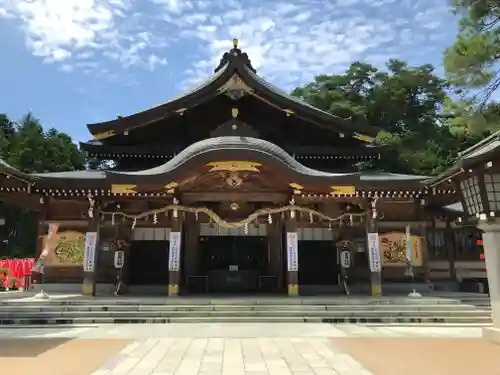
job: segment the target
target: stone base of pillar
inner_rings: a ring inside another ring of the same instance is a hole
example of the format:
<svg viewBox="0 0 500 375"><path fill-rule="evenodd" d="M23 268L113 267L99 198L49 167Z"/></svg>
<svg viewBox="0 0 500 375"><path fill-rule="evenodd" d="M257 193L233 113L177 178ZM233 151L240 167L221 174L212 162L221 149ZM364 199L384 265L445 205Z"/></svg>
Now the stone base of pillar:
<svg viewBox="0 0 500 375"><path fill-rule="evenodd" d="M485 340L492 342L496 344L500 345L500 328L494 327L484 327L482 331L482 335Z"/></svg>
<svg viewBox="0 0 500 375"><path fill-rule="evenodd" d="M288 287L288 295L291 296L298 296L299 294L299 289L298 285L294 284L289 284Z"/></svg>
<svg viewBox="0 0 500 375"><path fill-rule="evenodd" d="M372 284L371 287L371 295L374 297L378 297L382 296L382 288L381 284Z"/></svg>
<svg viewBox="0 0 500 375"><path fill-rule="evenodd" d="M175 284L169 284L168 287L168 295L171 296L178 296L179 294L179 286Z"/></svg>
<svg viewBox="0 0 500 375"><path fill-rule="evenodd" d="M91 280L84 280L82 284L82 291L83 295L85 295L89 296L93 294L93 284Z"/></svg>

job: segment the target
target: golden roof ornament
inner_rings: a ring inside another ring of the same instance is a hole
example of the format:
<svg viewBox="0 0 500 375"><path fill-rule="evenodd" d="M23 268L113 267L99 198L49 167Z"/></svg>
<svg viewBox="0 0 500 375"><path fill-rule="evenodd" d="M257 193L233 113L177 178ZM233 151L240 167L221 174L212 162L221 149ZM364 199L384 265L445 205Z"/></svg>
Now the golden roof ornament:
<svg viewBox="0 0 500 375"><path fill-rule="evenodd" d="M238 44L239 40L237 38L233 38L233 48L236 49L238 48Z"/></svg>

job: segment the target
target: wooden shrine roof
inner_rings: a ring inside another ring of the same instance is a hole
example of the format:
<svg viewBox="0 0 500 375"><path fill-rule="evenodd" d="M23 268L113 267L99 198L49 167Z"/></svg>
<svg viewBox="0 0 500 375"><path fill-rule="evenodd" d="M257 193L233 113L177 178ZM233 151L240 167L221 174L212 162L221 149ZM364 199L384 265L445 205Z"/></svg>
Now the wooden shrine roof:
<svg viewBox="0 0 500 375"><path fill-rule="evenodd" d="M485 163L490 162L494 159L497 160L500 158L500 130L490 136L462 152L458 156L454 164L444 172L436 177L429 180L427 183L432 186L442 185L443 183L447 183L448 180L472 167L481 166L484 168L490 168ZM495 164L495 171L498 171L498 169Z"/></svg>
<svg viewBox="0 0 500 375"><path fill-rule="evenodd" d="M101 157L139 157L143 156L153 158L167 159L183 151L187 147L182 145L167 145L161 144L142 146L105 145L98 141L93 141L89 142L80 142L79 147L90 155L98 155ZM380 147L376 146L368 145L361 147L312 146L289 144L286 143L280 146L290 154L293 154L300 158L302 155L329 156L327 157L344 156L353 159L358 159L362 160L368 157L377 157L380 153Z"/></svg>
<svg viewBox="0 0 500 375"><path fill-rule="evenodd" d="M119 134L125 134L134 129L161 121L172 116L181 116L187 111L220 95L226 95L231 97L237 106L238 95L250 95L270 106L274 107L288 116L295 116L305 119L315 125L363 139L373 139L379 131L375 127L361 125L328 113L286 93L257 75L246 53L242 52L235 43L234 48L225 53L213 76L199 86L161 105L127 116L120 116L114 120L86 125L95 139L107 139Z"/></svg>
<svg viewBox="0 0 500 375"><path fill-rule="evenodd" d="M30 183L31 192L36 194L62 196L86 196L90 194L96 196L162 196L171 195L177 192L225 189L234 193L241 190L252 191L251 180L267 191L278 190L285 193L307 196L323 196L327 197L344 196L365 196L414 197L425 195L428 190L425 184L429 176L369 172L333 173L316 170L303 165L278 146L258 138L232 137L220 137L207 139L194 144L163 164L154 168L133 172L109 170L102 171L90 170L48 173L24 174L4 163L0 163L0 172L22 176ZM21 191L11 189L0 186L1 191ZM448 190L442 194L454 194L454 190Z"/></svg>
<svg viewBox="0 0 500 375"><path fill-rule="evenodd" d="M22 172L10 165L6 162L4 160L0 159L0 174L2 174L6 176L12 176L20 178L28 178L28 174Z"/></svg>

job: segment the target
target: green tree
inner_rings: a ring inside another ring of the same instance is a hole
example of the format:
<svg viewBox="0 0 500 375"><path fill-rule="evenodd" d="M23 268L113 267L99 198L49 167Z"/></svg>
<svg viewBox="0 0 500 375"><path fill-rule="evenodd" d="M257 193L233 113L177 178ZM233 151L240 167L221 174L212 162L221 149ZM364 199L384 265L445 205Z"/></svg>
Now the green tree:
<svg viewBox="0 0 500 375"><path fill-rule="evenodd" d="M498 67L500 56L500 4L498 0L452 0L451 5L454 12L460 17L458 34L455 42L444 52L444 64L447 80L458 88L456 93L463 98L452 103L447 103L447 111L455 117L451 122L452 130L461 137L468 137L472 140L483 137L500 129L500 103L491 102L491 97L500 85L500 71Z"/></svg>
<svg viewBox="0 0 500 375"><path fill-rule="evenodd" d="M450 114L448 121L451 133L463 142L474 143L495 132L500 129L500 103L494 102L488 102L478 109L473 99L466 99L456 100L446 99L445 104L444 111Z"/></svg>
<svg viewBox="0 0 500 375"><path fill-rule="evenodd" d="M384 152L388 154L379 163L371 166L388 172L401 173L432 174L438 173L452 161L461 145L449 130L447 124L440 114L446 100L448 85L445 81L434 74L434 68L430 65L411 67L399 60L389 60L385 71L381 71L369 64L355 62L342 74L329 76L323 75L316 77L312 83L296 89L291 93L309 103L343 118L351 118L354 122L368 126L374 126L382 130L376 140L376 144L384 146Z"/></svg>
<svg viewBox="0 0 500 375"><path fill-rule="evenodd" d="M25 172L34 173L54 172L70 170L84 169L85 161L83 154L73 142L69 136L54 129L50 129L45 133L39 120L29 113L18 122L13 122L5 115L0 114L0 157L9 164ZM36 216L27 210L7 204L0 204L0 217L5 217L6 225L0 228L0 256L20 257L25 256L33 256L36 245Z"/></svg>
<svg viewBox="0 0 500 375"><path fill-rule="evenodd" d="M473 88L482 88L478 98L481 103L485 103L490 96L500 85L500 77L497 65L500 54L500 3L496 0L452 0L451 5L454 11L460 18L458 35L454 43L445 51L444 64L447 77L452 84L468 89Z"/></svg>

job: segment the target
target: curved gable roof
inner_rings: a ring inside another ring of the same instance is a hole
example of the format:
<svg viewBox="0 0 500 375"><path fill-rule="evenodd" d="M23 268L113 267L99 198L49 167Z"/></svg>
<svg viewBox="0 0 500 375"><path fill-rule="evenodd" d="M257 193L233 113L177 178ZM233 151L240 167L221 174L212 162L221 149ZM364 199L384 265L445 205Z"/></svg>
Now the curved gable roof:
<svg viewBox="0 0 500 375"><path fill-rule="evenodd" d="M224 54L219 65L215 70L215 74L199 86L163 104L134 114L109 121L87 125L89 130L96 139L107 138L121 132L158 121L176 112L180 112L207 100L220 94L222 86L228 82L236 74L241 77L249 88L270 98L278 103L285 110L291 110L301 117L310 117L325 126L348 133L358 133L363 135L374 136L378 133L378 129L357 124L324 111L288 94L268 82L258 75L253 67L247 55L236 46Z"/></svg>
<svg viewBox="0 0 500 375"><path fill-rule="evenodd" d="M173 158L160 166L135 172L129 172L107 171L106 174L110 176L116 175L136 177L154 177L164 175L174 171L186 163L199 157L221 153L227 153L227 151L236 151L242 156L245 154L252 154L258 159L274 162L300 175L312 177L330 177L334 178L343 177L354 177L359 175L359 173L332 173L320 171L305 166L297 161L284 150L273 143L261 139L246 137L242 137L226 136L206 139L198 142L188 147Z"/></svg>
<svg viewBox="0 0 500 375"><path fill-rule="evenodd" d="M214 75L194 88L190 89L183 93L166 102L151 108L126 116L120 116L116 119L99 123L87 124L87 127L92 135L97 135L100 133L125 131L128 127L138 123L145 123L157 121L165 117L174 112L192 104L201 98L205 98L217 95L217 91L213 87L220 87L231 78L232 73L229 68L229 64L226 64Z"/></svg>
<svg viewBox="0 0 500 375"><path fill-rule="evenodd" d="M384 186L424 187L423 183L429 176L404 175L387 173L354 172L350 173L334 173L316 170L303 165L281 148L273 143L260 139L248 137L225 136L202 140L190 146L170 160L157 167L134 172L105 171L106 178L123 183L152 182L172 180L186 171L203 164L207 165L214 162L233 160L246 160L250 163L255 162L265 165L272 165L286 174L290 175L290 179L300 181L334 185L358 184L375 187Z"/></svg>

